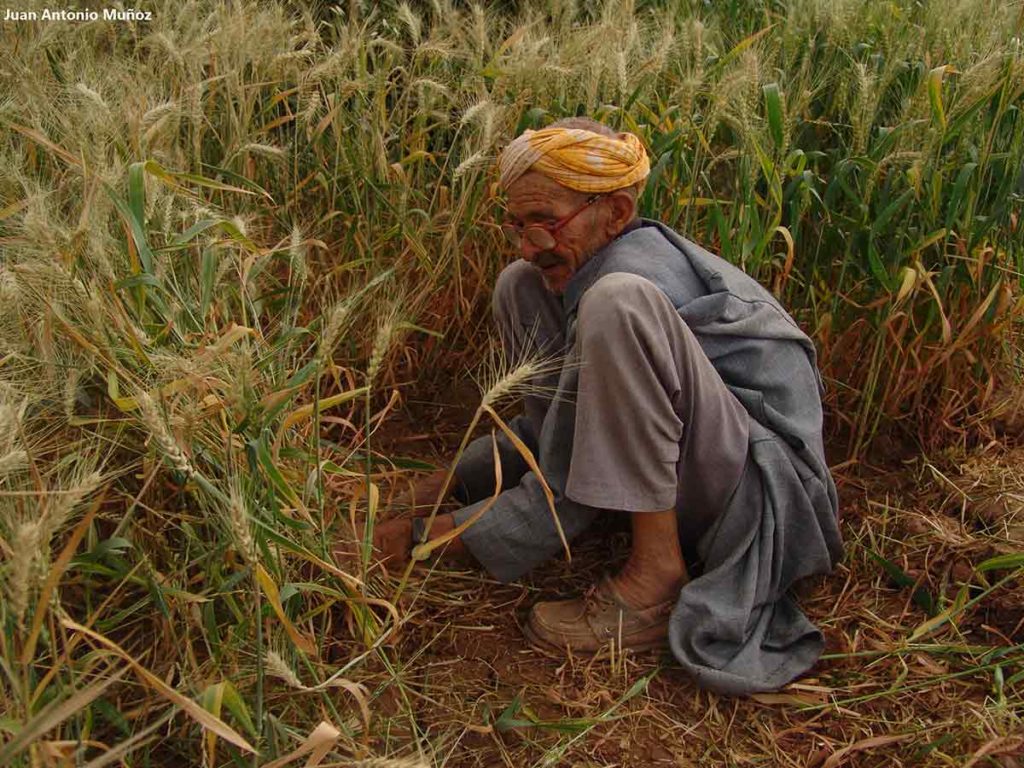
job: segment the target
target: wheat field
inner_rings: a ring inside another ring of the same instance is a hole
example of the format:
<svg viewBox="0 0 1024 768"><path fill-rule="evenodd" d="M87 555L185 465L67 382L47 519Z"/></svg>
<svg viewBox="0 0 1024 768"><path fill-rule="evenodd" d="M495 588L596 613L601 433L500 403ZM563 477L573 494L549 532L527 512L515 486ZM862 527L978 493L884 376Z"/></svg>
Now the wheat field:
<svg viewBox="0 0 1024 768"><path fill-rule="evenodd" d="M743 766L1018 766L1024 763L1024 459L1019 450L1020 321L1024 312L1024 3L984 0L858 2L853 0L427 2L152 1L149 21L4 21L0 46L0 766ZM584 541L569 571L560 563L518 585L498 585L475 571L417 569L396 579L363 556L354 567L333 562L330 543L348 523L386 518L393 497L417 471L444 464L476 424L499 426L526 372L489 364L488 294L509 253L501 237L494 157L521 129L582 113L641 136L653 163L640 207L768 285L817 343L825 383L829 450L843 504L847 557L835 574L809 586L802 602L827 635L828 653L810 677L779 693L732 701L700 691L657 655L557 660L529 652L518 633L516 611L544 591L593 578L606 554Z"/></svg>

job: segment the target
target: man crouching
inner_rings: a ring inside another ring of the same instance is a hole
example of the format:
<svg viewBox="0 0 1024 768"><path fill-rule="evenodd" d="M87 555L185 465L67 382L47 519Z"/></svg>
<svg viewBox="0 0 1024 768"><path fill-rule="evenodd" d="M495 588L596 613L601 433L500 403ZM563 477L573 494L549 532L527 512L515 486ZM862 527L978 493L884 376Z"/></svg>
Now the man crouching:
<svg viewBox="0 0 1024 768"><path fill-rule="evenodd" d="M788 593L795 580L830 570L841 552L835 487L824 459L820 381L813 344L769 292L747 275L658 222L638 217L637 200L650 168L640 139L585 118L571 118L519 136L503 151L499 163L508 214L503 227L523 257L502 270L494 289L493 312L508 357L516 361L535 351L565 354L566 363L547 385L525 399L524 412L509 424L533 452L552 491L564 534L571 540L601 514L628 514L633 537L625 567L575 599L534 604L525 629L533 644L590 653L613 641L625 650L658 647L667 641L675 657L705 688L736 694L776 689L808 670L823 650L822 637ZM446 553L468 553L498 580L512 581L560 551L562 545L539 480L508 440L499 444L504 488L491 509L447 546ZM490 436L472 442L458 463L450 492L463 506L436 518L427 537L440 537L471 517L493 493L494 471ZM379 523L373 541L382 556L405 561L424 535L422 517ZM416 497L432 501L442 491L443 471L418 484Z"/></svg>

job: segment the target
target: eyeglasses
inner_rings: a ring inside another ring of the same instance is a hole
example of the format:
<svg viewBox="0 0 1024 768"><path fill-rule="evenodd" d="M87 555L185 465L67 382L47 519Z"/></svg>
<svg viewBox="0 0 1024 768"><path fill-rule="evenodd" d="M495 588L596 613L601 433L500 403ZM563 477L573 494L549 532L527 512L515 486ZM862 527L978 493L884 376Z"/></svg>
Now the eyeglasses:
<svg viewBox="0 0 1024 768"><path fill-rule="evenodd" d="M604 195L596 194L590 197L578 208L566 216L554 222L547 222L533 223L525 225L517 222L506 222L501 225L502 231L513 246L520 249L524 239L535 247L542 249L554 248L557 243L556 234L576 216Z"/></svg>

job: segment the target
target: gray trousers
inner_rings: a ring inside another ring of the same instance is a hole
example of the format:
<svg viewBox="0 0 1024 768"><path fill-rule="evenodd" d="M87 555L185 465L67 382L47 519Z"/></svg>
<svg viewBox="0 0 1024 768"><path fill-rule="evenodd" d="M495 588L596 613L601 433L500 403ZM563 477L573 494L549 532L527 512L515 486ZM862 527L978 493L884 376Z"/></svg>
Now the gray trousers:
<svg viewBox="0 0 1024 768"><path fill-rule="evenodd" d="M579 305L577 316L565 317L560 298L547 291L537 270L522 260L503 269L494 290L493 313L506 353L514 360L535 351L566 354L565 370L540 383L546 390L526 397L519 430L541 459L541 466L560 499L559 510L566 533L573 536L589 524L595 510L647 512L676 508L684 550L692 553L698 541L738 488L748 461L748 414L728 389L669 300L653 283L632 274L606 274L587 290ZM554 527L542 523L551 513L541 507L533 511L515 508L516 524L504 532L533 545L533 552L556 553L560 548ZM502 520L493 520L463 537L470 549L487 568L489 553L501 551L498 561L514 556L495 538L503 535ZM476 479L470 470L481 463L470 458L460 473L474 501L493 492L493 473L485 470ZM506 489L531 473L506 450L502 453ZM503 505L499 502L486 516L501 516ZM477 457L491 450L488 446L476 445Z"/></svg>

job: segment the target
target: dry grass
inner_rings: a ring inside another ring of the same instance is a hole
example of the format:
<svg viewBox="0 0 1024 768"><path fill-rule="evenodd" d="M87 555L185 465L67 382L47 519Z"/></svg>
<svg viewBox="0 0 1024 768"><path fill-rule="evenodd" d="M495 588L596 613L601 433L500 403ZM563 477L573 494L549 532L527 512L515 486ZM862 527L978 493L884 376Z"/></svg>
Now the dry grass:
<svg viewBox="0 0 1024 768"><path fill-rule="evenodd" d="M406 661L394 680L412 692L415 728L384 676L378 686L380 716L396 718L396 741L420 735L434 744L436 760L452 766L613 765L917 766L1020 765L1024 711L1024 587L1020 527L1024 521L1024 450L993 445L984 451L934 462L919 459L884 470L869 466L841 481L847 556L834 574L801 586L801 605L826 634L826 654L810 675L777 693L730 700L698 690L666 654L616 655L613 649L594 658L556 658L531 649L519 629L531 602L581 591L628 553L628 530L608 522L573 546L573 564L551 563L521 584L501 585L472 570L417 571L400 608L413 618L395 640L394 655ZM1005 569L986 571L984 563L999 555L1016 555ZM649 678L642 691L630 697L631 688ZM939 623L930 617L946 612L950 620ZM891 564L886 571L875 555Z"/></svg>

